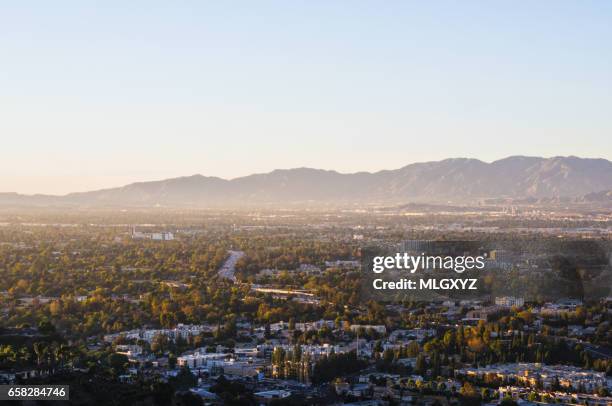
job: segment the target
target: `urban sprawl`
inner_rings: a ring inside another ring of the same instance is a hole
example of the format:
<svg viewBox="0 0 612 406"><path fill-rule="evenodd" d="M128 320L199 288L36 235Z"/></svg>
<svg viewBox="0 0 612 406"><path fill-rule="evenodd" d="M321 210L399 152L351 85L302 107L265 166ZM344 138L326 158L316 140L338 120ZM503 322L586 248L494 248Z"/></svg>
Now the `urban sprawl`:
<svg viewBox="0 0 612 406"><path fill-rule="evenodd" d="M40 210L0 212L0 383L41 384L69 384L72 404L152 404L397 405L558 404L610 405L612 385L612 297L591 297L569 287L567 296L540 300L528 294L523 279L558 266L540 257L515 257L502 250L487 252L483 264L510 272L517 294L420 301L379 301L362 294L362 248L374 245L393 251L411 245L413 241L456 240L505 240L531 242L549 239L609 242L612 235L612 214L591 207L491 206L452 211L411 209L232 211L151 209L116 211L67 212Z"/></svg>

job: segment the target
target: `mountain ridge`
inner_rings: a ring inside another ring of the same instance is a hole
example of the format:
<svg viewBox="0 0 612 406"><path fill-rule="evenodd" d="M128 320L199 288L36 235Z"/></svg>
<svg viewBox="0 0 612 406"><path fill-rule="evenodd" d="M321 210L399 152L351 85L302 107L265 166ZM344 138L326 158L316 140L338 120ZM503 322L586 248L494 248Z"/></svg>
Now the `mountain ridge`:
<svg viewBox="0 0 612 406"><path fill-rule="evenodd" d="M341 173L336 171L303 167L288 169L278 169L265 173L258 173L231 179L226 179L198 174L146 182L137 182L118 187L61 195L22 195L14 193L0 193L0 205L142 206L200 206L205 207L312 203L335 204L369 203L442 202L466 203L491 198L580 198L586 195L612 190L612 162L602 158L556 157L547 158L524 156L511 156L488 163L474 158L449 158L444 160L412 163L398 169L369 172Z"/></svg>

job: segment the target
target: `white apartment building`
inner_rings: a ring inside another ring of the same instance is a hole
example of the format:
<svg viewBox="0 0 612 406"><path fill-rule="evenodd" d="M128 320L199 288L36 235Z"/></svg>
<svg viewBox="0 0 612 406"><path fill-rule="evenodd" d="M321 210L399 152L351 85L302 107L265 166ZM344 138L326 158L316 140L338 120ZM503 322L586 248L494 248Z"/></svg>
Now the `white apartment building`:
<svg viewBox="0 0 612 406"><path fill-rule="evenodd" d="M524 298L518 297L509 296L505 296L503 297L496 297L495 299L495 303L497 306L508 307L520 307L524 306Z"/></svg>

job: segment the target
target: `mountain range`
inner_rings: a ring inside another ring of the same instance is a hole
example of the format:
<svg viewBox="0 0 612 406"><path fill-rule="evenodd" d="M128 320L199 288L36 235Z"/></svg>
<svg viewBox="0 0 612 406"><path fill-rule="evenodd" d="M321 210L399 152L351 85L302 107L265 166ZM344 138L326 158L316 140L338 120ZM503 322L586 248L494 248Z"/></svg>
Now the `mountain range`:
<svg viewBox="0 0 612 406"><path fill-rule="evenodd" d="M305 168L279 170L227 180L216 177L197 175L147 182L139 182L120 187L57 196L45 195L22 195L15 193L0 193L0 206L131 206L147 207L160 206L221 207L300 204L351 204L355 203L390 204L413 202L444 203L474 203L483 199L550 199L569 198L578 201L609 201L612 197L612 162L604 159L590 159L571 156L550 158L514 156L488 163L476 159L456 158L432 162L415 163L393 170L344 174L335 171Z"/></svg>

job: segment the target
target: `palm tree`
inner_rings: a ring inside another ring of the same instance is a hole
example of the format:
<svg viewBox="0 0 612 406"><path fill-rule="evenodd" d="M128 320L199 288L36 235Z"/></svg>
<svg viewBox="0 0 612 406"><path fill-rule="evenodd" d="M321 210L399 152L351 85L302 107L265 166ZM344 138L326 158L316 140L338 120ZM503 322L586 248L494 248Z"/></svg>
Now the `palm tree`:
<svg viewBox="0 0 612 406"><path fill-rule="evenodd" d="M58 361L61 369L63 368L66 362L70 357L71 349L71 347L63 343L56 347L56 358Z"/></svg>
<svg viewBox="0 0 612 406"><path fill-rule="evenodd" d="M44 342L35 342L33 346L34 352L36 356L37 367L40 372L42 362L46 356L47 352L47 347Z"/></svg>
<svg viewBox="0 0 612 406"><path fill-rule="evenodd" d="M51 372L54 372L56 364L58 359L58 355L59 345L55 342L53 342L48 348L47 354L48 356L48 360L49 368Z"/></svg>
<svg viewBox="0 0 612 406"><path fill-rule="evenodd" d="M31 358L31 354L30 350L26 347L24 346L19 349L18 359L19 361L25 363L26 365Z"/></svg>

